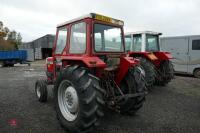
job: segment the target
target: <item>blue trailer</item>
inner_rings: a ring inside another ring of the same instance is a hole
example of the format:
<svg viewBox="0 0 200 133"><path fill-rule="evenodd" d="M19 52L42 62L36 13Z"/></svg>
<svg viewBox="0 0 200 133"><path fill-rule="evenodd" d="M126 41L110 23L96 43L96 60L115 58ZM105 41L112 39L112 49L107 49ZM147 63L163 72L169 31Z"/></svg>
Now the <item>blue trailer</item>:
<svg viewBox="0 0 200 133"><path fill-rule="evenodd" d="M2 66L15 66L13 65L17 63L24 64L28 64L26 63L27 57L27 51L25 50L16 50L12 51L0 51L0 64L2 64Z"/></svg>

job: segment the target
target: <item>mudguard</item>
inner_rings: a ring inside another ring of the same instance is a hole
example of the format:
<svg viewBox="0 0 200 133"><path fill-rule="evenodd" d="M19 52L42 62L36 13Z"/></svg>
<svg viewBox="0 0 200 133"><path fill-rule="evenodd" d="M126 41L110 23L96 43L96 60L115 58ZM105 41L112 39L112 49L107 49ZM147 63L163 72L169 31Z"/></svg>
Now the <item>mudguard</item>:
<svg viewBox="0 0 200 133"><path fill-rule="evenodd" d="M171 54L170 52L154 52L154 55L160 60L167 60L174 59Z"/></svg>
<svg viewBox="0 0 200 133"><path fill-rule="evenodd" d="M77 57L73 56L63 56L62 55L61 60L67 60L74 61L72 60L76 61L80 61L86 65L87 67L92 68L96 68L94 67L101 68L105 68L106 67L106 63L103 62L100 58L96 57L91 57L85 56L79 57L75 56Z"/></svg>
<svg viewBox="0 0 200 133"><path fill-rule="evenodd" d="M117 84L118 86L122 80L126 75L130 67L134 66L138 64L139 64L139 60L135 59L132 57L121 57L120 60L120 64L119 71L118 71L116 76L115 81Z"/></svg>
<svg viewBox="0 0 200 133"><path fill-rule="evenodd" d="M142 56L152 61L158 60L158 58L153 54L155 53L149 52L129 52L129 56L133 57L137 57Z"/></svg>

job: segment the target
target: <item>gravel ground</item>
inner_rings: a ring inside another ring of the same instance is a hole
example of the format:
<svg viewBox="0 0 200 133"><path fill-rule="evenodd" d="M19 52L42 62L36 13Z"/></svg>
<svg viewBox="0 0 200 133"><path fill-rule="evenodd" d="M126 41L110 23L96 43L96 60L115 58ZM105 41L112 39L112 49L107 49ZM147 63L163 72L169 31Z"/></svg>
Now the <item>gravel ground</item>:
<svg viewBox="0 0 200 133"><path fill-rule="evenodd" d="M200 79L196 79L192 77L180 76L176 76L172 82L165 87L155 87L149 94L143 108L134 116L123 116L108 110L105 115L100 126L95 131L99 133L190 133L199 133L200 129ZM45 77L44 66L35 64L37 65L27 66L16 66L12 68L0 68L0 133L65 133L57 121L54 109L52 97L51 86L48 88L50 95L46 104L39 103L35 97L34 88L34 84L37 79Z"/></svg>

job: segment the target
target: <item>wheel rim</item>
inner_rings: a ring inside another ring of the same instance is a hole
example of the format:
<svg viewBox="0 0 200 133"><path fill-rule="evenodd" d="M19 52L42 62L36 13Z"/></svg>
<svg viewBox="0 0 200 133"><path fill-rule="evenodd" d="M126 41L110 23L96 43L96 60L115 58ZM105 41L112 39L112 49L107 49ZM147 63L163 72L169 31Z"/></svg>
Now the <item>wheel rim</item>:
<svg viewBox="0 0 200 133"><path fill-rule="evenodd" d="M196 72L195 75L196 77L200 78L200 70Z"/></svg>
<svg viewBox="0 0 200 133"><path fill-rule="evenodd" d="M77 118L79 106L78 97L77 92L75 88L69 84L69 82L65 80L66 81L63 81L60 85L58 89L58 104L61 112L64 118L69 121L73 121Z"/></svg>
<svg viewBox="0 0 200 133"><path fill-rule="evenodd" d="M37 84L36 91L37 97L40 98L41 96L40 88Z"/></svg>

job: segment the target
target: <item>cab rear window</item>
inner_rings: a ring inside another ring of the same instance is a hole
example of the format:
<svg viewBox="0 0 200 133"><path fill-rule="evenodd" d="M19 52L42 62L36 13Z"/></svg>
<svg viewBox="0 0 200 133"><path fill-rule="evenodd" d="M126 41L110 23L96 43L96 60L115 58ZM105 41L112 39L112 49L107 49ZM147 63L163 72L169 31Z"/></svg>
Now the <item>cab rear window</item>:
<svg viewBox="0 0 200 133"><path fill-rule="evenodd" d="M59 29L58 34L58 36L56 44L56 49L55 53L57 54L61 54L64 49L66 45L67 39L67 29L65 28L61 29Z"/></svg>

